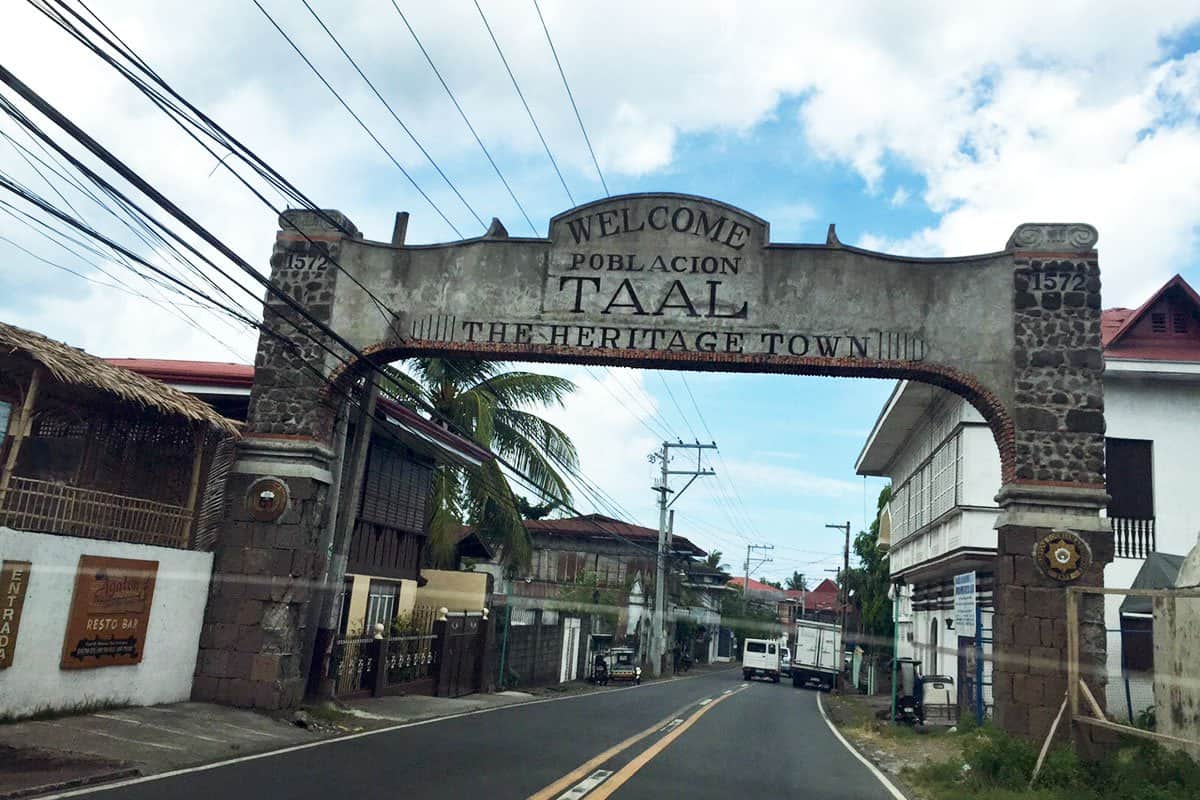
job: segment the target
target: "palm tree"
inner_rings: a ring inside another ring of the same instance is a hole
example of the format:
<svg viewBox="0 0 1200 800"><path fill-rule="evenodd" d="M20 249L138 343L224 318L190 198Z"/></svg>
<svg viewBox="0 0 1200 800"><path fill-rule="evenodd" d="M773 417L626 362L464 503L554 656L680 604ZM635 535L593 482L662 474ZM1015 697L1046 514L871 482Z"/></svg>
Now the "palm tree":
<svg viewBox="0 0 1200 800"><path fill-rule="evenodd" d="M706 559L706 565L711 568L717 568L720 564L723 556L722 552L718 550L715 550L708 553Z"/></svg>
<svg viewBox="0 0 1200 800"><path fill-rule="evenodd" d="M787 579L786 584L788 590L807 590L806 579L803 574L794 571L792 575Z"/></svg>
<svg viewBox="0 0 1200 800"><path fill-rule="evenodd" d="M563 405L564 398L577 388L574 383L564 378L522 371L505 371L503 363L479 359L416 358L405 361L395 376L402 397L417 396L437 410L439 419L449 420L451 429L504 458L554 504L570 503L571 492L560 470L569 472L578 468L578 454L568 436L560 429L525 408L532 406ZM499 546L507 562L520 568L528 565L532 548L515 496L500 465L493 460L476 469L444 467L436 472L431 507L429 547L434 564L446 565L452 560L455 541L454 532L464 523L474 526L484 538Z"/></svg>

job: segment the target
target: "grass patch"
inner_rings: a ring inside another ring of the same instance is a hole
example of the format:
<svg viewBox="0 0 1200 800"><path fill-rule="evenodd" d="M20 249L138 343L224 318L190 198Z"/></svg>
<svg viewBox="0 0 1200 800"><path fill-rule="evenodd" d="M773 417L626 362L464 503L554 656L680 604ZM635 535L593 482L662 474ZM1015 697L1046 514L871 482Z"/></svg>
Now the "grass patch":
<svg viewBox="0 0 1200 800"><path fill-rule="evenodd" d="M904 770L904 778L932 800L958 800L968 797L972 800L1047 800L1194 800L1200 796L1200 766L1184 753L1168 750L1153 742L1129 741L1100 761L1082 762L1071 747L1058 747L1049 752L1032 790L1027 787L1037 758L1038 745L986 727L954 735L962 738L962 757Z"/></svg>

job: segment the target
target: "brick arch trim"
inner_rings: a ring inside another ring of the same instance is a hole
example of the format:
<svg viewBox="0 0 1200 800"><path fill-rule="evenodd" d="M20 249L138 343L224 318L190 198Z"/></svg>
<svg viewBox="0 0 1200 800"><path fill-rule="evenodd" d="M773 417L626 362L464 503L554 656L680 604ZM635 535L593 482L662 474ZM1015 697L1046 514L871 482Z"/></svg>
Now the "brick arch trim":
<svg viewBox="0 0 1200 800"><path fill-rule="evenodd" d="M570 363L638 368L862 378L908 379L930 384L959 395L977 409L988 423L1000 453L1002 484L1015 483L1017 478L1014 420L996 395L971 375L944 365L913 361L906 362L803 356L772 356L723 353L672 352L617 349L599 351L595 349L560 346L386 340L362 349L363 355L385 362L414 357L476 358L533 363ZM327 400L336 387L342 387L363 371L361 361L337 366L324 390Z"/></svg>

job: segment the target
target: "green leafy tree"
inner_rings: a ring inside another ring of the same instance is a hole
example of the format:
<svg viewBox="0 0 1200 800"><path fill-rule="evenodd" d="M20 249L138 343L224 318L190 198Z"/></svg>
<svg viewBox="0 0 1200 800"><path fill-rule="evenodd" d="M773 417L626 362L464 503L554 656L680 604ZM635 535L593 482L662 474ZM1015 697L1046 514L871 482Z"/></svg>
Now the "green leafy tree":
<svg viewBox="0 0 1200 800"><path fill-rule="evenodd" d="M741 643L748 638L775 638L781 633L777 614L774 609L752 600L748 601L739 594L728 592L723 595L721 602L721 627L730 629L738 641L738 655L739 659Z"/></svg>
<svg viewBox="0 0 1200 800"><path fill-rule="evenodd" d="M805 576L803 574L794 571L792 575L786 580L786 589L790 590L801 591L807 590L807 584Z"/></svg>
<svg viewBox="0 0 1200 800"><path fill-rule="evenodd" d="M564 378L522 371L506 371L503 363L478 359L419 358L407 360L393 378L403 387L400 396L416 395L434 407L440 416L451 421L453 429L505 458L554 503L570 503L571 493L560 470L569 471L578 467L577 451L568 436L559 428L527 409L562 404L576 388L574 383ZM443 467L436 472L431 504L429 549L434 565L448 565L453 558L456 531L462 523L474 526L482 537L500 547L508 564L523 567L530 562L531 544L517 500L500 465L493 461L474 469Z"/></svg>
<svg viewBox="0 0 1200 800"><path fill-rule="evenodd" d="M713 550L706 555L706 566L710 568L719 568L723 554L720 550Z"/></svg>
<svg viewBox="0 0 1200 800"><path fill-rule="evenodd" d="M764 577L760 577L759 581L764 584L781 590L783 589L783 585L781 582L768 580Z"/></svg>
<svg viewBox="0 0 1200 800"><path fill-rule="evenodd" d="M879 513L891 499L891 487L887 486L881 492L877 501L877 514L868 531L858 533L853 543L853 549L858 559L858 566L851 568L849 575L849 585L852 592L851 602L857 613L864 650L880 653L890 651L893 634L892 600L887 596L890 584L890 569L886 551L879 549L878 541Z"/></svg>
<svg viewBox="0 0 1200 800"><path fill-rule="evenodd" d="M557 595L558 609L592 615L606 621L611 626L618 622L619 608L623 595L615 588L601 582L598 575L593 572L586 572L579 575L572 584L560 587Z"/></svg>
<svg viewBox="0 0 1200 800"><path fill-rule="evenodd" d="M523 518L527 520L538 520L546 517L561 505L553 501L542 504L537 504L531 503L525 496L516 495L515 502L518 510Z"/></svg>

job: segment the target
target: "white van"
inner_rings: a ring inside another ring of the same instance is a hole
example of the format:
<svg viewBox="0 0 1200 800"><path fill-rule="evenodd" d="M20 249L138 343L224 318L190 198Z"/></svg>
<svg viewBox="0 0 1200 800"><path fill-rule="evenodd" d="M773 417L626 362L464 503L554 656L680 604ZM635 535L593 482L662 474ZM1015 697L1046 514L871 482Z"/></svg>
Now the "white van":
<svg viewBox="0 0 1200 800"><path fill-rule="evenodd" d="M780 677L781 654L779 646L775 640L753 639L745 639L743 654L743 679L748 680L755 676L767 677L774 682L779 683Z"/></svg>

